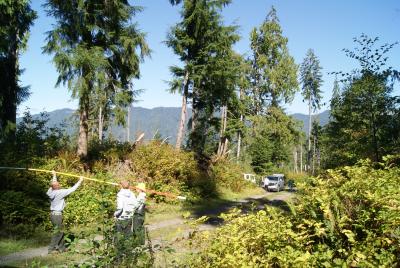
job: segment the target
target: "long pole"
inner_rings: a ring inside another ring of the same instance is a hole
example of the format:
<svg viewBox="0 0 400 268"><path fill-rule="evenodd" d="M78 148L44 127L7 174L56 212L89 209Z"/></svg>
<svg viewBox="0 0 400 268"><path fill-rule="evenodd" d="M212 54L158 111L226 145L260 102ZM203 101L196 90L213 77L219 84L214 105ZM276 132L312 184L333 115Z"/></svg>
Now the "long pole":
<svg viewBox="0 0 400 268"><path fill-rule="evenodd" d="M82 179L96 182L115 186L119 186L119 184L114 182L110 182L102 180L92 178L73 174L69 173L59 172L54 172L57 174L71 177L82 178ZM171 193L165 192L161 192L153 190L148 189L144 191L151 194L153 194L160 195L172 198L180 199L181 200L185 200L186 198L187 197L181 196L179 196ZM0 169L9 170L18 170L31 171L49 173L53 174L53 171L49 170L38 169L30 168L9 167L0 167ZM129 188L134 189L139 189L138 187L132 186Z"/></svg>

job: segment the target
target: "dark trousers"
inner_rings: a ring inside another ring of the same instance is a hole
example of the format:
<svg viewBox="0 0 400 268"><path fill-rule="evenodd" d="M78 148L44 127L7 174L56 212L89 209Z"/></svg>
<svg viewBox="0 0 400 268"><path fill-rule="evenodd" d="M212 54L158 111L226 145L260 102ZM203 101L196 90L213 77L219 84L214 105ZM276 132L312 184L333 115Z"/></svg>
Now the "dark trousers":
<svg viewBox="0 0 400 268"><path fill-rule="evenodd" d="M121 234L125 236L130 236L132 233L132 219L118 219L116 223L116 229L117 233Z"/></svg>
<svg viewBox="0 0 400 268"><path fill-rule="evenodd" d="M61 213L60 215L51 214L50 216L52 224L53 224L53 233L51 241L49 248L49 251L57 250L62 251L66 250L65 249L65 245L63 228L62 221L62 217Z"/></svg>
<svg viewBox="0 0 400 268"><path fill-rule="evenodd" d="M144 215L138 214L134 214L133 219L133 232L139 245L144 245L145 243L145 238L144 219Z"/></svg>
<svg viewBox="0 0 400 268"><path fill-rule="evenodd" d="M132 218L128 219L118 219L116 223L116 240L117 244L122 240L128 240L126 239L132 240L134 241L136 245L144 245L145 243L144 217L144 215L136 214L134 214Z"/></svg>

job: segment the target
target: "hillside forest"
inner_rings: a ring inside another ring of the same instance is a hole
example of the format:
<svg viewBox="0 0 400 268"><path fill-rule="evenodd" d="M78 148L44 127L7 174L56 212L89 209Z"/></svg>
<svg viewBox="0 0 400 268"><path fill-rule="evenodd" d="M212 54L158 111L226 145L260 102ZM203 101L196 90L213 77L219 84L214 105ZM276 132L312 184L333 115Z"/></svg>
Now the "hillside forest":
<svg viewBox="0 0 400 268"><path fill-rule="evenodd" d="M17 108L30 96L30 87L19 82L23 71L19 63L37 15L29 0L0 0L0 257L28 248L39 247L50 241L52 227L49 216L49 201L46 194L51 178L49 173L28 171L23 168L62 172L92 178L101 182L118 183L126 179L133 184L145 182L148 192L146 222L151 226L171 217L183 217L190 228L178 231L178 236L166 247L158 237L172 230L150 231L145 245L129 245L122 249L117 247L113 238L117 187L94 181L84 181L82 187L69 197L63 216L68 252L49 257L29 258L13 264L17 267L166 267L394 267L400 266L400 99L394 90L400 78L400 72L387 64L393 50L399 50L399 44L361 33L353 39L353 47L339 49L358 66L351 71L333 70L328 74L335 77L329 108L329 120L322 125L318 117L322 104L323 67L316 53L311 46L298 64L288 50L289 39L282 30L277 10L272 6L261 24L255 25L249 36L240 36L240 26L223 22L222 12L231 0L170 0L170 4L180 11L180 20L170 27L163 44L178 57L181 64L170 66L169 92L181 96L181 106L178 115L163 110L168 135L157 132L144 140L142 133L130 133L131 109L141 92L134 82L141 77L141 65L152 53L136 15L144 9L124 0L103 1L81 0L70 1L46 0L42 8L55 21L43 42L42 53L50 55L58 76L56 87L63 85L78 102L78 107L68 119L73 128L50 124L48 114L34 116L28 111L17 121ZM263 177L275 173L283 174L295 187L289 198L276 204L219 211L217 227L202 229L211 219L198 212L246 197L248 193L266 194L259 186ZM299 91L309 112L306 125L286 112L284 106L290 104ZM249 54L241 55L234 50L234 45L243 37L250 41ZM74 177L59 175L62 187L70 187L78 180ZM243 174L256 174L256 184L246 181ZM118 139L111 130L117 127L125 139ZM185 196L185 201L170 197ZM2 167L16 167L22 170L8 169Z"/></svg>

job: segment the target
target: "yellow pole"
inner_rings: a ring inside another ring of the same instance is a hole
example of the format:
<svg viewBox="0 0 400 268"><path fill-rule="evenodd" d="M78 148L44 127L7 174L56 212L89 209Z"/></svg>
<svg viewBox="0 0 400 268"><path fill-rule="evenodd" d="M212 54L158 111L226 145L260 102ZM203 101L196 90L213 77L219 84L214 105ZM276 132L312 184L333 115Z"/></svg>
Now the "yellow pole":
<svg viewBox="0 0 400 268"><path fill-rule="evenodd" d="M73 174L69 173L59 172L55 172L56 174L73 177L80 178L82 178L86 180L107 184L115 186L119 186L119 184L117 183L100 180L83 176ZM171 193L165 192L160 192L153 190L147 189L145 192L161 195L172 198L176 198L181 200L185 200L187 198L183 196L179 196ZM40 169L28 168L8 167L0 167L0 169L19 170L25 170L32 171L49 173L53 174L53 171ZM133 186L130 187L133 189L137 189L137 187Z"/></svg>
<svg viewBox="0 0 400 268"><path fill-rule="evenodd" d="M93 181L107 184L117 186L120 184L112 182L104 181L100 180L83 176L68 173L60 172L55 172L57 174L62 175L79 178L84 178L82 179ZM39 172L52 173L54 172L52 171L48 170L36 169L31 168L27 168L27 170Z"/></svg>

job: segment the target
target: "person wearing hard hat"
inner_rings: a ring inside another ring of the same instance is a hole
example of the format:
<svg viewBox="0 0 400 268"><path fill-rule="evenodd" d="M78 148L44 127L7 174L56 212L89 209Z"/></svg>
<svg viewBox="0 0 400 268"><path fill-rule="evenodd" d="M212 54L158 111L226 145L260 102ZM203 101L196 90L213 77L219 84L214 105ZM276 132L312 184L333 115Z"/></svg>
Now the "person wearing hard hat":
<svg viewBox="0 0 400 268"><path fill-rule="evenodd" d="M67 250L65 246L62 219L62 213L65 206L65 198L72 193L81 185L83 179L81 176L79 181L72 187L68 189L62 189L58 181L57 182L56 172L52 170L53 176L50 186L52 186L48 189L47 194L50 200L50 209L51 211L50 218L54 228L53 235L47 252L51 253L56 251L63 252Z"/></svg>
<svg viewBox="0 0 400 268"><path fill-rule="evenodd" d="M144 225L145 213L146 189L145 183L139 183L136 187L137 193L138 191L137 200L137 208L133 216L133 230L137 240L140 245L144 245L145 243L145 232Z"/></svg>

